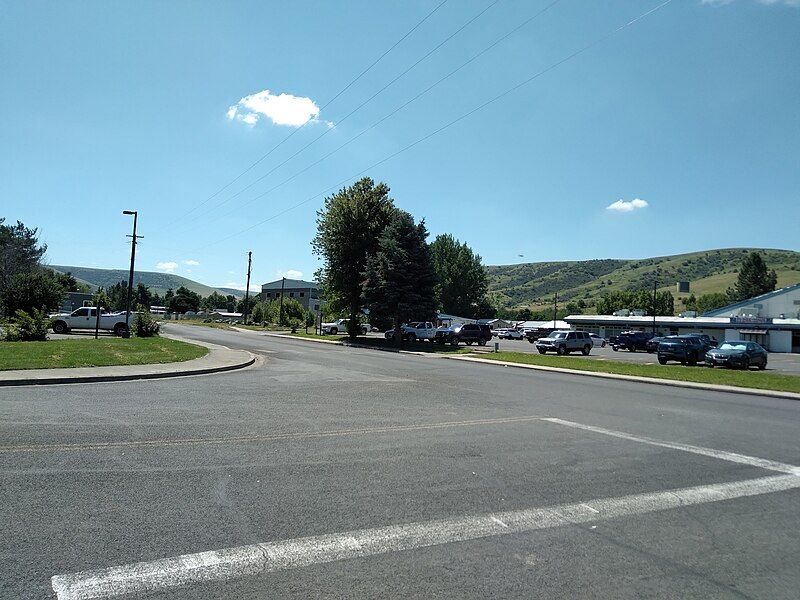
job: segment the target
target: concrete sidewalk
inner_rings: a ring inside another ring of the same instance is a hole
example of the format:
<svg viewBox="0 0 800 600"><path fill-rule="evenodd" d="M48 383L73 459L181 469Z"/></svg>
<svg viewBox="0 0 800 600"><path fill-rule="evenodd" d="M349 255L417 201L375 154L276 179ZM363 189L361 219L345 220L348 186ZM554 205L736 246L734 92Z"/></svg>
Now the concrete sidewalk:
<svg viewBox="0 0 800 600"><path fill-rule="evenodd" d="M255 363L257 356L247 351L232 349L227 347L170 334L161 334L165 337L207 347L210 351L203 357L187 361L157 364L129 365L90 367L18 370L0 371L0 386L48 385L53 384L83 383L153 379L215 373L245 368Z"/></svg>

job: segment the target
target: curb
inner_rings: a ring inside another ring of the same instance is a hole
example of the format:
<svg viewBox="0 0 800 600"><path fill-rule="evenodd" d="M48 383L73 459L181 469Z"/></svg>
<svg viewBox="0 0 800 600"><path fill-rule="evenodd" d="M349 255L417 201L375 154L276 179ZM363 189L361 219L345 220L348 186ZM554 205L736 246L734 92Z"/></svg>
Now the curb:
<svg viewBox="0 0 800 600"><path fill-rule="evenodd" d="M52 377L9 380L0 380L0 387L8 387L75 384L125 381L162 379L219 373L246 368L253 365L258 359L256 355L247 351L241 351L247 353L248 359L244 361L220 366L214 366L197 369L165 371L161 372L108 375L58 376ZM211 348L211 346L195 340L190 340L171 335L163 335L166 337ZM161 367L167 364L184 365L193 361L185 361L177 363L153 363L153 365L121 365L120 367L128 366L133 367L144 367L157 365Z"/></svg>
<svg viewBox="0 0 800 600"><path fill-rule="evenodd" d="M579 370L556 367L541 366L479 358L468 356L448 356L449 359L480 363L558 373L602 378L674 387L748 395L756 395L774 398L800 400L800 394L795 393L733 386L709 384L676 380L597 372Z"/></svg>

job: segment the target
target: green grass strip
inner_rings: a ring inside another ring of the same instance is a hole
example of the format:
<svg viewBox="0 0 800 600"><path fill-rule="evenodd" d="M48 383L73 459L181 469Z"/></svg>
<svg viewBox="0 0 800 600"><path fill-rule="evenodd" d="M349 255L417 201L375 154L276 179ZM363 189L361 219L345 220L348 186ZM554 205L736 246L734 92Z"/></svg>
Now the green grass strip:
<svg viewBox="0 0 800 600"><path fill-rule="evenodd" d="M690 382L789 392L800 393L800 376L766 371L745 371L716 368L712 369L702 365L691 367L677 364L659 365L651 365L565 356L553 356L512 352L481 354L480 358L514 363L606 373L665 379Z"/></svg>
<svg viewBox="0 0 800 600"><path fill-rule="evenodd" d="M52 340L44 342L0 342L0 370L58 368L150 364L178 362L199 358L207 354L208 348L162 337L128 339L105 337L98 339L78 339Z"/></svg>

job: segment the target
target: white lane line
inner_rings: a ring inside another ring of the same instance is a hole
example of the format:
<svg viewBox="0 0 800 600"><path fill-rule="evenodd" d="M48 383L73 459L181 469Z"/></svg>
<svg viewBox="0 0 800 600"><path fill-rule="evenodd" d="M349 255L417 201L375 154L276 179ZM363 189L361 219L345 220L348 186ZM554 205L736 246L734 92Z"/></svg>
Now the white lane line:
<svg viewBox="0 0 800 600"><path fill-rule="evenodd" d="M800 488L800 477L793 475L772 475L756 479L591 500L591 506L577 503L397 525L230 548L76 573L52 576L51 585L59 600L87 600L107 598L128 594L162 590L199 582L219 581L337 561L497 536L635 515L790 490Z"/></svg>
<svg viewBox="0 0 800 600"><path fill-rule="evenodd" d="M585 430L610 436L660 447L668 448L742 464L758 467L769 470L797 475L800 475L800 467L788 464L726 451L722 451L700 446L664 441L651 438L637 436L617 431L556 418L544 417L540 420L575 428Z"/></svg>

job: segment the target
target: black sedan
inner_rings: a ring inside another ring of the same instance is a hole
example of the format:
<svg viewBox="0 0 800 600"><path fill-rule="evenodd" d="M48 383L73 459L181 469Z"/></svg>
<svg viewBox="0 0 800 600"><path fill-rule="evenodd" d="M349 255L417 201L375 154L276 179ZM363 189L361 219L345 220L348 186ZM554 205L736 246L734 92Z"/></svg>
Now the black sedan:
<svg viewBox="0 0 800 600"><path fill-rule="evenodd" d="M740 341L725 341L716 348L713 348L706 353L705 358L706 365L713 368L715 366L724 366L748 370L753 366L757 366L760 371L766 369L768 359L766 350L761 346L754 342Z"/></svg>

